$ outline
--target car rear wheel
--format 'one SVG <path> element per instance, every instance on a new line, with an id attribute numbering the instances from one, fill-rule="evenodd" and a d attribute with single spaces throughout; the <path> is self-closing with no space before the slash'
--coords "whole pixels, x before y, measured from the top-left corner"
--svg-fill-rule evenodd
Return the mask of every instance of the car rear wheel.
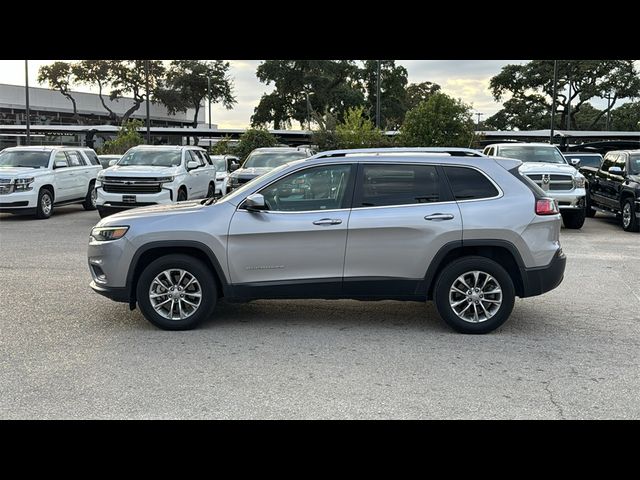
<path id="1" fill-rule="evenodd" d="M 145 318 L 157 327 L 167 330 L 183 330 L 192 329 L 204 320 L 210 317 L 217 302 L 217 293 L 215 279 L 210 270 L 197 259 L 188 255 L 180 254 L 173 254 L 164 256 L 152 262 L 144 269 L 137 283 L 136 292 L 138 304 Z"/>
<path id="2" fill-rule="evenodd" d="M 491 332 L 503 324 L 509 317 L 515 303 L 515 289 L 510 275 L 497 262 L 484 257 L 471 256 L 458 259 L 446 266 L 439 276 L 435 285 L 434 296 L 436 307 L 443 320 L 451 327 L 461 333 L 480 334 Z"/>
<path id="3" fill-rule="evenodd" d="M 207 198 L 211 198 L 215 196 L 215 184 L 210 182 L 207 193 Z"/>

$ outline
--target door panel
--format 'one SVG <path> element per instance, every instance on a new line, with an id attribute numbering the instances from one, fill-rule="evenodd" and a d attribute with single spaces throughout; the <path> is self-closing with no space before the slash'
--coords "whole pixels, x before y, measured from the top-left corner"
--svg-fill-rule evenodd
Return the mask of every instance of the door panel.
<path id="1" fill-rule="evenodd" d="M 70 194 L 72 199 L 76 199 L 85 196 L 88 189 L 88 185 L 86 167 L 83 160 L 78 152 L 74 151 L 67 151 L 68 165 L 69 163 L 68 173 L 72 180 L 72 191 Z"/>
<path id="2" fill-rule="evenodd" d="M 75 185 L 74 182 L 74 175 L 72 170 L 68 166 L 61 168 L 55 168 L 54 173 L 56 184 L 55 199 L 53 201 L 58 202 L 69 200 L 73 198 Z M 68 165 L 68 161 L 65 152 L 57 152 L 54 158 L 54 167 L 56 162 L 63 161 Z"/>
<path id="3" fill-rule="evenodd" d="M 360 166 L 356 183 L 356 189 L 352 212 L 349 221 L 349 233 L 347 243 L 344 274 L 345 282 L 362 277 L 382 277 L 400 279 L 422 279 L 433 257 L 445 243 L 462 240 L 462 223 L 459 209 L 442 179 L 442 174 L 437 167 L 428 165 L 391 164 L 387 165 L 365 165 Z"/>

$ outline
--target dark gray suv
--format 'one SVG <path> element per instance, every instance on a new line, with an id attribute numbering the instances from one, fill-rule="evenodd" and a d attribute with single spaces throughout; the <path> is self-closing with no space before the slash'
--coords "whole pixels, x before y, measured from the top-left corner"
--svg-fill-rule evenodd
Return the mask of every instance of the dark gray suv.
<path id="1" fill-rule="evenodd" d="M 104 219 L 91 231 L 88 253 L 93 289 L 104 296 L 139 307 L 148 320 L 159 327 L 172 330 L 188 329 L 211 317 L 217 302 L 222 298 L 232 301 L 283 298 L 434 300 L 441 317 L 453 328 L 464 333 L 486 333 L 500 326 L 509 317 L 516 297 L 536 296 L 554 288 L 562 281 L 566 261 L 559 242 L 561 220 L 555 199 L 547 198 L 538 186 L 518 171 L 521 161 L 486 157 L 472 151 L 419 149 L 380 149 L 324 152 L 307 159 L 294 161 L 276 168 L 217 201 L 211 199 L 130 210 Z"/>

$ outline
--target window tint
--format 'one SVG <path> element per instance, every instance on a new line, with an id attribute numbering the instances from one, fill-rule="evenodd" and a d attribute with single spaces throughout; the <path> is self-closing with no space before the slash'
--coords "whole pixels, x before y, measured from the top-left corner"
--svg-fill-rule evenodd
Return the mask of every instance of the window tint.
<path id="1" fill-rule="evenodd" d="M 414 204 L 436 202 L 440 200 L 440 184 L 435 166 L 423 165 L 363 165 L 363 180 L 360 201 L 353 207 L 364 207 Z"/>
<path id="2" fill-rule="evenodd" d="M 70 168 L 71 167 L 83 166 L 83 162 L 82 162 L 78 153 L 74 151 L 68 151 L 67 154 Z"/>
<path id="3" fill-rule="evenodd" d="M 203 151 L 200 151 L 200 154 L 203 159 L 204 159 L 205 163 L 205 164 L 212 165 L 213 165 L 213 163 L 211 159 L 207 153 Z"/>
<path id="4" fill-rule="evenodd" d="M 65 152 L 61 151 L 60 151 L 56 153 L 54 160 L 54 167 L 58 162 L 63 161 L 65 164 L 65 166 L 68 166 L 68 161 Z M 57 166 L 54 168 L 65 168 L 63 167 L 57 167 Z"/>
<path id="5" fill-rule="evenodd" d="M 265 198 L 267 209 L 273 211 L 303 211 L 324 210 L 345 208 L 345 194 L 348 189 L 351 172 L 351 164 L 333 165 L 310 168 L 294 173 L 274 183 L 260 192 Z"/>
<path id="6" fill-rule="evenodd" d="M 611 166 L 613 166 L 617 156 L 616 154 L 607 154 L 604 158 L 604 160 L 601 169 L 605 172 L 607 172 Z"/>
<path id="7" fill-rule="evenodd" d="M 101 165 L 101 164 L 95 152 L 89 150 L 85 150 L 84 152 L 91 164 L 96 165 Z"/>
<path id="8" fill-rule="evenodd" d="M 585 167 L 583 166 L 599 168 L 602 161 L 602 157 L 598 155 L 588 155 L 572 154 L 568 154 L 564 156 L 568 159 L 576 159 L 576 158 L 580 160 L 580 167 Z"/>
<path id="9" fill-rule="evenodd" d="M 462 167 L 444 167 L 447 177 L 456 200 L 464 200 L 495 197 L 499 194 L 498 190 L 485 175 L 474 169 Z"/>

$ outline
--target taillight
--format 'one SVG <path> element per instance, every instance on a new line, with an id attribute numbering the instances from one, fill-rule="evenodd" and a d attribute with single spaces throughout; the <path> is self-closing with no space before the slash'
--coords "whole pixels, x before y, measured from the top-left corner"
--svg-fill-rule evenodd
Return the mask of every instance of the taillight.
<path id="1" fill-rule="evenodd" d="M 545 198 L 536 200 L 536 215 L 551 215 L 558 214 L 559 210 L 557 205 L 556 200 L 549 198 Z"/>

